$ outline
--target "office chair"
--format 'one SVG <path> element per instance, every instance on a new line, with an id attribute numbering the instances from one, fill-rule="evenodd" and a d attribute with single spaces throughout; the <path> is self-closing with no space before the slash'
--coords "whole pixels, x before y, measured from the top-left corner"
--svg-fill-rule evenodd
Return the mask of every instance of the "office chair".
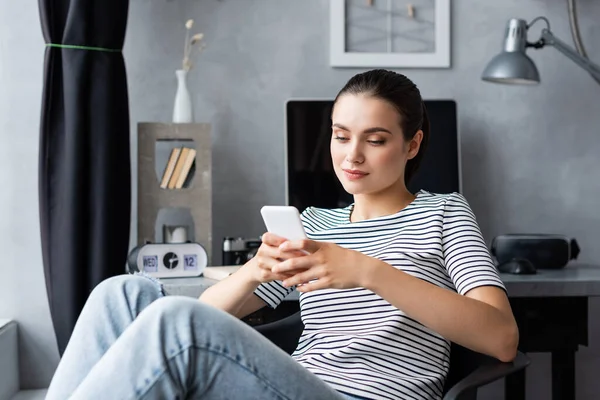
<path id="1" fill-rule="evenodd" d="M 443 400 L 476 400 L 477 389 L 484 385 L 502 378 L 527 367 L 531 361 L 520 351 L 514 361 L 507 363 L 501 362 L 489 356 L 474 352 L 452 342 L 450 362 L 450 369 L 445 383 Z M 280 320 L 266 324 L 255 326 L 256 330 L 290 355 L 295 350 L 304 327 L 300 317 L 300 311 Z"/>

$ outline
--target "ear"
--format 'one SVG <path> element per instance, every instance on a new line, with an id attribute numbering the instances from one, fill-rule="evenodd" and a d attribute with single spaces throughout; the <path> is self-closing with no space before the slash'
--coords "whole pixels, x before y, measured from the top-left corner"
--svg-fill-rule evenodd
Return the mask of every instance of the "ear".
<path id="1" fill-rule="evenodd" d="M 408 142 L 409 147 L 408 148 L 408 152 L 407 157 L 408 159 L 412 159 L 418 154 L 420 147 L 421 142 L 423 138 L 423 132 L 424 131 L 420 130 L 415 133 L 415 134 L 413 138 Z"/>

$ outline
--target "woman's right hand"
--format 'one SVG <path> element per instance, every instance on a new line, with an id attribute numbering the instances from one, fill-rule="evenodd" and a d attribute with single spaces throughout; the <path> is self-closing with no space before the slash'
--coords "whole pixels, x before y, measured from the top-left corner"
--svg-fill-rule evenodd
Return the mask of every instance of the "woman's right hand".
<path id="1" fill-rule="evenodd" d="M 254 280 L 260 283 L 270 282 L 276 280 L 284 280 L 294 274 L 276 273 L 271 272 L 272 267 L 284 260 L 296 257 L 300 257 L 306 254 L 298 251 L 284 252 L 279 250 L 279 246 L 288 240 L 267 232 L 262 237 L 262 244 L 259 248 L 256 254 L 246 265 L 251 271 Z"/>

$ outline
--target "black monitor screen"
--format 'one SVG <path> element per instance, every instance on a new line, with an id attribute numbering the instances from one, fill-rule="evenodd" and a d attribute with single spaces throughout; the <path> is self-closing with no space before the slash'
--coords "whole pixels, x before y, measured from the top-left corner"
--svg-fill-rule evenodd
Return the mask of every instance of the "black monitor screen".
<path id="1" fill-rule="evenodd" d="M 287 136 L 287 202 L 302 211 L 309 206 L 328 208 L 346 207 L 354 200 L 343 188 L 337 178 L 333 169 L 329 148 L 331 135 L 331 113 L 333 101 L 325 100 L 289 100 L 286 106 Z M 426 100 L 425 102 L 431 126 L 430 142 L 420 167 L 407 188 L 414 193 L 421 189 L 438 193 L 460 192 L 460 175 L 457 126 L 456 103 L 451 100 Z"/>

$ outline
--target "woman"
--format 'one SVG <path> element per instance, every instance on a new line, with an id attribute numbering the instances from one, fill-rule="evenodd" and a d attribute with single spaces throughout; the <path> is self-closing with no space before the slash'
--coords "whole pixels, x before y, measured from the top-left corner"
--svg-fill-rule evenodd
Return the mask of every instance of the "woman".
<path id="1" fill-rule="evenodd" d="M 333 210 L 308 208 L 301 215 L 310 240 L 291 242 L 267 233 L 256 256 L 236 273 L 205 291 L 199 300 L 164 295 L 161 284 L 141 276 L 114 277 L 102 283 L 91 293 L 49 389 L 48 398 L 172 399 L 195 398 L 218 399 L 423 399 L 440 398 L 449 363 L 450 341 L 508 362 L 515 357 L 519 334 L 506 295 L 469 206 L 460 194 L 409 193 L 406 185 L 419 166 L 429 138 L 429 122 L 418 88 L 405 76 L 385 70 L 374 70 L 354 76 L 337 95 L 332 114 L 331 156 L 337 177 L 355 200 L 350 207 Z M 275 308 L 294 287 L 298 290 L 305 328 L 295 353 L 290 357 L 239 319 L 267 305 Z"/>

